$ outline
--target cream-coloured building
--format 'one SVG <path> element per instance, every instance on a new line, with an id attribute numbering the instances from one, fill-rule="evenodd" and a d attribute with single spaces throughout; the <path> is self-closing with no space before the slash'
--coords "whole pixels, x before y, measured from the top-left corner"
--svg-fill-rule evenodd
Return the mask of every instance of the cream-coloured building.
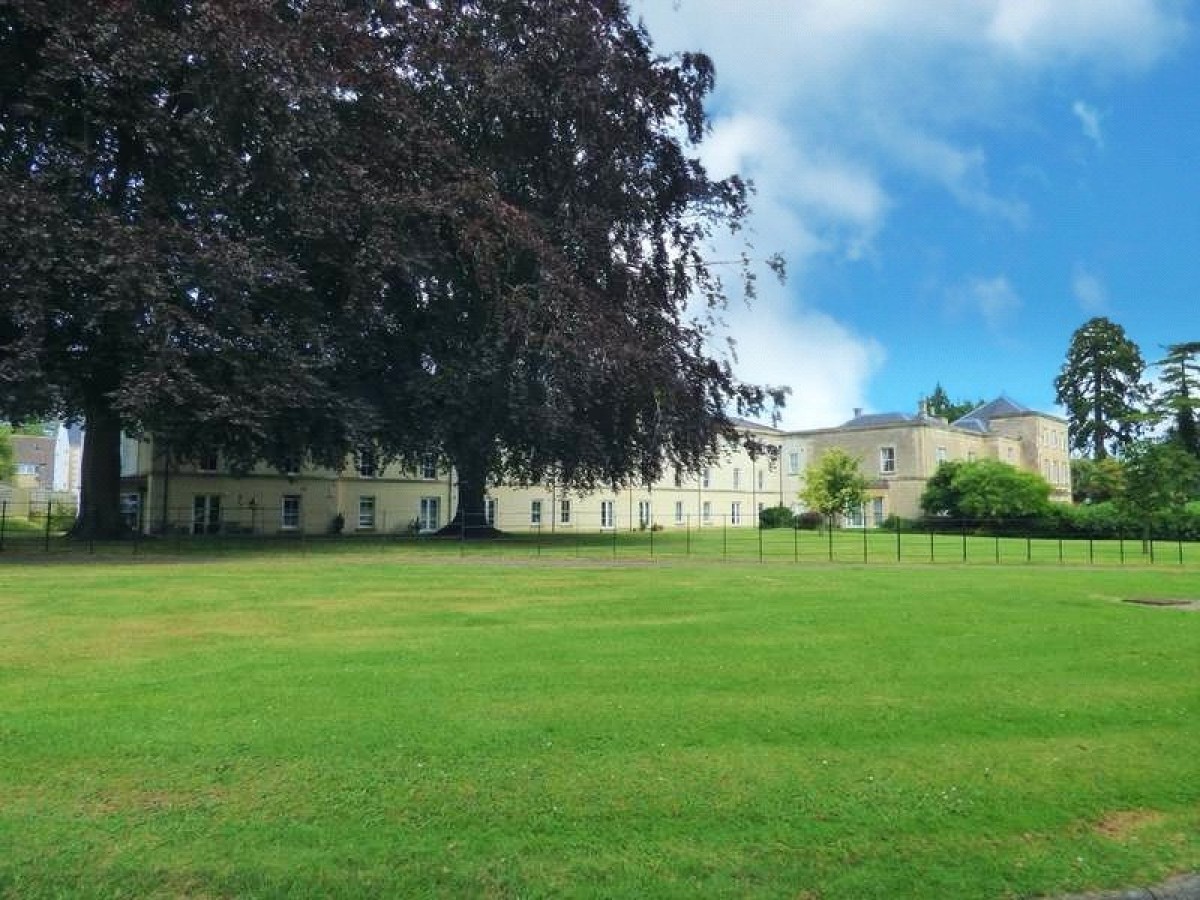
<path id="1" fill-rule="evenodd" d="M 471 512 L 471 524 L 486 522 L 504 531 L 537 530 L 548 533 L 618 529 L 754 528 L 761 510 L 774 505 L 803 510 L 799 496 L 808 466 L 830 447 L 840 447 L 858 458 L 871 483 L 867 507 L 845 524 L 881 524 L 887 516 L 917 517 L 924 485 L 942 461 L 994 458 L 1043 475 L 1052 486 L 1052 499 L 1071 500 L 1066 421 L 1000 398 L 951 423 L 925 413 L 858 415 L 837 427 L 792 432 L 742 420 L 737 424 L 772 450 L 769 454 L 753 456 L 742 446 L 731 446 L 700 474 L 670 473 L 657 483 L 579 493 L 551 483 L 493 486 L 488 490 L 487 509 Z M 217 457 L 167 463 L 149 440 L 126 439 L 122 452 L 124 507 L 129 523 L 149 533 L 378 533 L 433 532 L 447 524 L 457 505 L 456 476 L 431 459 L 416 469 L 376 465 L 370 460 L 352 460 L 343 471 L 308 468 L 286 474 L 262 465 L 242 475 L 231 474 Z"/>

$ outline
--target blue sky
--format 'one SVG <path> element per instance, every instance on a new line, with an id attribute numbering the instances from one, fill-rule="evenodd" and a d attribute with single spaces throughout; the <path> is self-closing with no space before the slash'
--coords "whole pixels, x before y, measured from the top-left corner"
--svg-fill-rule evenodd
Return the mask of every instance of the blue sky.
<path id="1" fill-rule="evenodd" d="M 1151 362 L 1162 344 L 1200 338 L 1200 9 L 1184 0 L 695 0 L 642 0 L 634 4 L 660 51 L 702 49 L 715 60 L 718 87 L 709 106 L 714 128 L 698 151 L 715 177 L 738 171 L 757 184 L 752 238 L 758 255 L 781 251 L 790 265 L 788 283 L 779 287 L 766 278 L 751 310 L 735 302 L 725 318 L 738 347 L 737 371 L 745 378 L 794 388 L 782 423 L 792 427 L 834 425 L 854 409 L 915 411 L 918 399 L 940 381 L 953 398 L 1008 397 L 1053 412 L 1053 385 L 1073 330 L 1096 314 L 1120 323 Z M 734 243 L 713 249 L 718 256 L 734 251 Z"/>

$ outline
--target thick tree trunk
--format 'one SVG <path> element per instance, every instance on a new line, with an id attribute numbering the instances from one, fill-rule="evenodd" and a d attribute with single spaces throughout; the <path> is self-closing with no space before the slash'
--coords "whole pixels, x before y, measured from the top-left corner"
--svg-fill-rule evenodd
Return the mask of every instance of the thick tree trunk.
<path id="1" fill-rule="evenodd" d="M 485 454 L 470 451 L 457 453 L 453 460 L 458 479 L 458 501 L 454 516 L 445 528 L 441 529 L 438 533 L 445 536 L 463 536 L 475 538 L 496 536 L 501 533 L 485 520 L 487 476 L 491 468 Z"/>
<path id="2" fill-rule="evenodd" d="M 85 437 L 82 460 L 81 502 L 78 517 L 71 533 L 76 537 L 108 539 L 124 536 L 128 531 L 120 512 L 120 455 L 121 425 L 120 418 L 108 402 L 101 400 L 88 405 L 85 411 Z"/>

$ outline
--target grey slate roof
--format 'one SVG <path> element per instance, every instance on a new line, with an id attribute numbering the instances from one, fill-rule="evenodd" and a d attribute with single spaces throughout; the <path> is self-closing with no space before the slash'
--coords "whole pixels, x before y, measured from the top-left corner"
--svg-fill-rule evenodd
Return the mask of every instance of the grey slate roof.
<path id="1" fill-rule="evenodd" d="M 861 428 L 892 424 L 899 424 L 918 420 L 918 416 L 910 414 L 894 412 L 886 413 L 863 414 L 849 420 L 838 427 L 845 428 Z"/>

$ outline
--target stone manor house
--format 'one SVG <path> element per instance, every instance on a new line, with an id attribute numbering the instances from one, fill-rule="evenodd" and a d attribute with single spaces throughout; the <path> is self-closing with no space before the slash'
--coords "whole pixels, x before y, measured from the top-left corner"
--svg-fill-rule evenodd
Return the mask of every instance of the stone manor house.
<path id="1" fill-rule="evenodd" d="M 581 493 L 550 484 L 492 486 L 480 517 L 502 530 L 551 532 L 598 529 L 756 527 L 760 510 L 774 505 L 804 510 L 799 498 L 807 468 L 829 448 L 840 447 L 858 458 L 870 483 L 866 505 L 843 523 L 847 527 L 878 526 L 890 515 L 917 517 L 923 487 L 942 461 L 993 458 L 1040 474 L 1051 484 L 1053 501 L 1070 502 L 1071 488 L 1066 421 L 1001 397 L 952 422 L 925 413 L 860 414 L 835 427 L 791 432 L 743 420 L 739 424 L 775 451 L 768 457 L 753 458 L 741 447 L 730 447 L 715 464 L 696 475 L 668 475 L 658 483 Z M 147 533 L 192 533 L 323 534 L 339 528 L 346 533 L 429 533 L 447 524 L 457 504 L 456 476 L 431 459 L 415 470 L 352 459 L 343 471 L 306 468 L 285 474 L 264 465 L 244 474 L 232 475 L 216 457 L 166 463 L 149 439 L 125 439 L 122 450 L 123 509 L 130 524 Z"/>

